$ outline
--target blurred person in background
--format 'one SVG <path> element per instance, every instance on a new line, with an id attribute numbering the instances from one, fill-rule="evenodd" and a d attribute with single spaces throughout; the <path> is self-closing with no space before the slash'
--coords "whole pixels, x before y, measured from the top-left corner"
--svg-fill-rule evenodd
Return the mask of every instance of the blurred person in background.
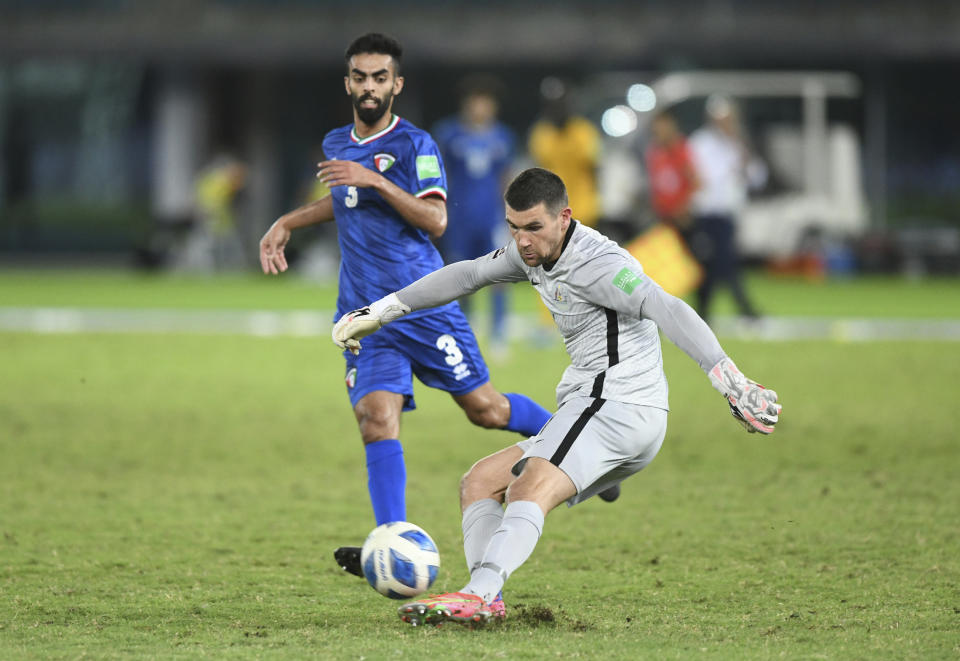
<path id="1" fill-rule="evenodd" d="M 739 313 L 746 318 L 755 318 L 759 315 L 747 296 L 742 280 L 735 238 L 737 217 L 747 199 L 748 188 L 759 188 L 766 181 L 767 171 L 764 164 L 752 155 L 744 138 L 736 105 L 727 97 L 713 95 L 708 98 L 706 105 L 707 123 L 690 136 L 690 145 L 701 186 L 693 197 L 694 225 L 692 232 L 692 249 L 704 267 L 705 275 L 697 294 L 697 308 L 701 317 L 708 320 L 711 300 L 716 286 L 722 283 L 729 287 Z"/>
<path id="2" fill-rule="evenodd" d="M 194 215 L 193 224 L 180 249 L 173 256 L 174 268 L 191 271 L 209 272 L 243 268 L 247 264 L 243 244 L 238 231 L 237 214 L 238 201 L 248 179 L 248 166 L 236 157 L 224 154 L 216 157 L 197 174 L 194 184 Z"/>
<path id="3" fill-rule="evenodd" d="M 465 78 L 460 85 L 460 113 L 442 120 L 434 128 L 433 135 L 441 151 L 446 168 L 448 187 L 448 227 L 438 244 L 447 263 L 477 258 L 490 252 L 503 242 L 497 238 L 503 230 L 504 204 L 502 195 L 514 154 L 515 140 L 512 131 L 497 119 L 501 86 L 497 79 L 483 74 Z M 495 357 L 505 358 L 507 350 L 506 336 L 507 292 L 505 286 L 491 287 L 491 350 Z M 470 296 L 458 301 L 469 316 Z"/>
<path id="4" fill-rule="evenodd" d="M 260 259 L 263 272 L 277 274 L 288 269 L 284 251 L 294 229 L 335 220 L 341 257 L 336 314 L 339 318 L 443 266 L 443 262 L 431 239 L 442 235 L 447 226 L 446 179 L 440 152 L 430 135 L 392 112 L 394 99 L 403 89 L 404 79 L 400 74 L 402 47 L 396 40 L 376 32 L 358 38 L 346 49 L 344 86 L 353 104 L 354 123 L 329 131 L 322 143 L 326 160 L 320 162 L 318 176 L 330 189 L 331 194 L 279 217 L 260 240 Z M 410 316 L 365 343 L 362 355 L 358 347 L 344 351 L 346 387 L 365 449 L 369 493 L 376 524 L 407 520 L 405 460 L 399 437 L 401 413 L 415 409 L 412 376 L 429 386 L 448 391 L 474 425 L 514 431 L 529 437 L 537 432 L 551 414 L 525 395 L 514 393 L 502 394 L 490 383 L 488 370 L 466 319 L 456 302 L 444 306 Z M 335 551 L 335 560 L 345 570 L 361 577 L 360 546 L 344 546 Z"/>
<path id="5" fill-rule="evenodd" d="M 600 203 L 597 177 L 600 159 L 601 139 L 599 131 L 587 118 L 574 114 L 571 109 L 571 92 L 567 83 L 559 78 L 551 76 L 541 80 L 540 93 L 542 104 L 542 116 L 532 125 L 528 140 L 528 151 L 535 164 L 540 167 L 555 173 L 565 182 L 571 206 L 578 221 L 589 227 L 596 227 L 600 217 Z M 543 346 L 550 344 L 555 336 L 554 325 L 546 306 L 538 299 L 538 327 L 534 329 L 533 340 L 536 345 Z"/>
<path id="6" fill-rule="evenodd" d="M 645 271 L 669 293 L 682 298 L 693 292 L 702 281 L 702 267 L 690 250 L 692 221 L 691 206 L 693 196 L 700 184 L 686 137 L 680 130 L 674 117 L 667 111 L 661 111 L 653 117 L 649 125 L 650 136 L 644 155 L 646 164 L 650 204 L 656 220 L 650 227 L 624 246 L 644 267 Z"/>
<path id="7" fill-rule="evenodd" d="M 590 227 L 596 226 L 601 214 L 597 180 L 597 171 L 600 159 L 601 141 L 599 130 L 586 118 L 572 113 L 570 92 L 567 84 L 558 78 L 548 77 L 542 81 L 540 90 L 543 101 L 543 116 L 535 122 L 530 133 L 528 147 L 531 157 L 538 166 L 556 173 L 566 184 L 571 206 L 580 222 Z"/>
<path id="8" fill-rule="evenodd" d="M 687 234 L 691 224 L 691 205 L 694 193 L 701 186 L 686 137 L 680 130 L 674 117 L 667 111 L 662 111 L 653 118 L 650 125 L 651 139 L 645 153 L 645 158 L 649 183 L 651 205 L 658 220 L 674 228 L 683 235 Z"/>

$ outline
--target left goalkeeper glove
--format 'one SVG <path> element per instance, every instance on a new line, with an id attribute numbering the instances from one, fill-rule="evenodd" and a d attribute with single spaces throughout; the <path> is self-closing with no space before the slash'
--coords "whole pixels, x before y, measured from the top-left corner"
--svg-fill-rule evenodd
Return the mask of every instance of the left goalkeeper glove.
<path id="1" fill-rule="evenodd" d="M 349 350 L 356 356 L 361 348 L 360 339 L 378 330 L 384 325 L 410 312 L 411 308 L 403 304 L 393 292 L 385 297 L 376 301 L 365 307 L 350 312 L 342 316 L 335 324 L 332 330 L 332 338 L 334 343 L 342 349 Z"/>
<path id="2" fill-rule="evenodd" d="M 732 414 L 748 432 L 772 433 L 782 407 L 777 402 L 778 398 L 777 393 L 745 377 L 738 369 L 731 359 L 725 357 L 709 370 L 709 377 L 712 384 L 727 400 Z"/>

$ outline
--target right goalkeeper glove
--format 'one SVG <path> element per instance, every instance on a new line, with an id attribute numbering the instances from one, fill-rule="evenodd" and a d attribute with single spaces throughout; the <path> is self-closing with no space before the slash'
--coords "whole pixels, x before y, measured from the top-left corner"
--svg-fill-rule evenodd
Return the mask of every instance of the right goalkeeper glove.
<path id="1" fill-rule="evenodd" d="M 378 330 L 384 325 L 410 312 L 411 308 L 400 302 L 394 292 L 385 297 L 376 301 L 365 307 L 350 312 L 342 316 L 335 324 L 332 330 L 332 338 L 334 343 L 342 349 L 349 350 L 356 356 L 361 348 L 360 339 Z"/>
<path id="2" fill-rule="evenodd" d="M 778 398 L 777 393 L 749 379 L 742 374 L 730 358 L 726 357 L 709 370 L 709 377 L 712 384 L 727 399 L 731 413 L 748 432 L 772 433 L 782 407 L 777 402 Z"/>

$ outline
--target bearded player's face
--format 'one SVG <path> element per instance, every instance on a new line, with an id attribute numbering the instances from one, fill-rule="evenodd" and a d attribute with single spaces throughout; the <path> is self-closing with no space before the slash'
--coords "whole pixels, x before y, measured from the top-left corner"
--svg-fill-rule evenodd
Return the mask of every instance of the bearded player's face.
<path id="1" fill-rule="evenodd" d="M 371 53 L 361 53 L 351 57 L 345 82 L 346 90 L 350 96 L 358 120 L 369 126 L 375 125 L 392 107 L 393 98 L 401 92 L 403 85 L 403 78 L 396 75 L 395 64 L 391 55 Z"/>

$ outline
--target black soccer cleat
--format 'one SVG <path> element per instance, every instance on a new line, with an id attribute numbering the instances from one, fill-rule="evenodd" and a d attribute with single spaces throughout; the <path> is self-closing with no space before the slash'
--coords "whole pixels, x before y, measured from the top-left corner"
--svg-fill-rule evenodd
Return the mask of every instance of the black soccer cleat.
<path id="1" fill-rule="evenodd" d="M 616 484 L 598 493 L 598 495 L 604 502 L 613 502 L 617 500 L 621 493 L 621 488 L 620 484 Z"/>
<path id="2" fill-rule="evenodd" d="M 363 577 L 363 573 L 361 563 L 361 547 L 351 546 L 338 547 L 334 553 L 334 557 L 338 565 L 345 571 L 359 577 Z"/>

